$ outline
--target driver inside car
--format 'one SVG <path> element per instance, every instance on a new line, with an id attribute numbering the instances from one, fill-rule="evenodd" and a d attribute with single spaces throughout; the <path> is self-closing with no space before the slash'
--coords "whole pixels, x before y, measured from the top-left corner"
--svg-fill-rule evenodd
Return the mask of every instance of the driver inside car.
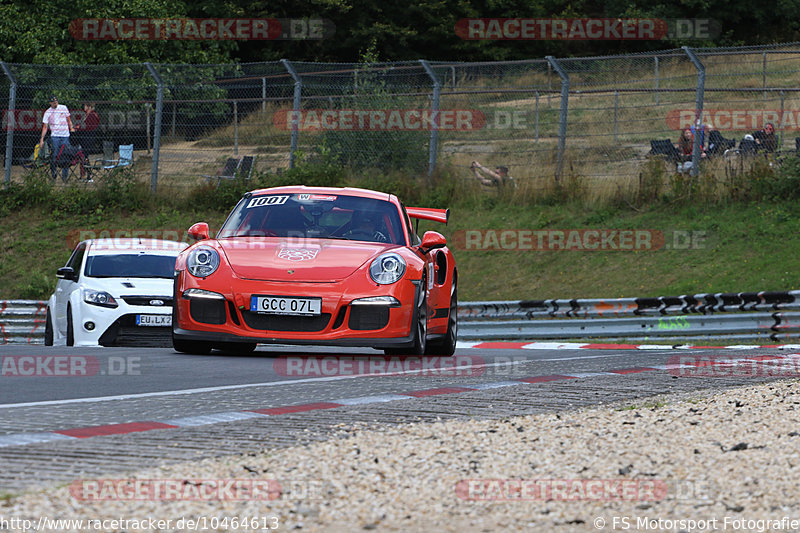
<path id="1" fill-rule="evenodd" d="M 386 235 L 379 230 L 379 215 L 376 213 L 355 213 L 351 223 L 351 228 L 346 234 L 347 239 L 360 240 L 376 242 L 388 242 Z"/>

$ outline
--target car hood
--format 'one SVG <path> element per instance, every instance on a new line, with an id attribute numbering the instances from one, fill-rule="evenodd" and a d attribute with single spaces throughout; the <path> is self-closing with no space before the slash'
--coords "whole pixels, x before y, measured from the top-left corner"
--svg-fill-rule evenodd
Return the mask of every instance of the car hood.
<path id="1" fill-rule="evenodd" d="M 301 242 L 278 238 L 264 237 L 243 237 L 218 240 L 218 242 L 235 274 L 239 277 L 253 280 L 307 282 L 325 282 L 342 280 L 360 268 L 364 263 L 385 250 L 396 247 L 396 245 L 356 241 L 319 239 L 305 239 Z"/>
<path id="2" fill-rule="evenodd" d="M 84 277 L 82 281 L 82 285 L 88 288 L 105 291 L 116 297 L 127 295 L 156 296 L 160 296 L 171 298 L 173 291 L 173 280 L 164 278 L 135 278 L 131 277 L 111 278 L 96 278 Z"/>

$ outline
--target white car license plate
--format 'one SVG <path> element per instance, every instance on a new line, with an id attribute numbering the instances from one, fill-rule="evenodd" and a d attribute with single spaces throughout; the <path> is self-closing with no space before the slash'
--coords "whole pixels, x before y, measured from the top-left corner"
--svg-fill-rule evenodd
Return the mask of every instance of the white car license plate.
<path id="1" fill-rule="evenodd" d="M 138 314 L 136 317 L 136 326 L 172 326 L 172 315 L 159 315 Z"/>
<path id="2" fill-rule="evenodd" d="M 321 314 L 321 298 L 307 298 L 274 296 L 251 296 L 251 300 L 250 311 L 258 313 L 288 315 L 303 315 L 308 316 Z"/>

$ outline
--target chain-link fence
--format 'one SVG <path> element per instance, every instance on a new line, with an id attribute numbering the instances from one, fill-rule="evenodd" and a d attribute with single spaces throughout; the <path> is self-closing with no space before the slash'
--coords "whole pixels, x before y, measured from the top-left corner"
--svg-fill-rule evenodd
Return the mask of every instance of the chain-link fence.
<path id="1" fill-rule="evenodd" d="M 746 138 L 772 121 L 777 129 L 776 147 L 762 144 L 757 134 L 755 153 L 794 151 L 800 112 L 795 76 L 800 69 L 800 42 L 764 47 L 681 49 L 623 56 L 537 59 L 523 61 L 474 63 L 420 61 L 362 64 L 330 64 L 286 61 L 225 65 L 188 65 L 158 64 L 57 66 L 1 63 L 0 94 L 9 94 L 3 118 L 5 181 L 21 179 L 41 133 L 42 116 L 52 94 L 70 108 L 76 129 L 71 142 L 82 145 L 90 160 L 107 160 L 110 147 L 119 158 L 119 146 L 133 144 L 135 174 L 155 187 L 186 187 L 245 171 L 278 172 L 303 160 L 326 159 L 357 170 L 398 170 L 421 178 L 448 164 L 469 179 L 473 160 L 490 168 L 505 165 L 518 182 L 536 189 L 579 177 L 586 185 L 611 194 L 621 186 L 641 179 L 644 161 L 655 151 L 667 161 L 667 169 L 697 171 L 705 165 L 731 175 L 746 162 Z M 682 154 L 678 142 L 683 129 L 695 125 L 693 145 Z M 88 119 L 83 104 L 95 107 L 100 119 L 97 127 Z M 252 167 L 240 164 L 249 155 Z"/>

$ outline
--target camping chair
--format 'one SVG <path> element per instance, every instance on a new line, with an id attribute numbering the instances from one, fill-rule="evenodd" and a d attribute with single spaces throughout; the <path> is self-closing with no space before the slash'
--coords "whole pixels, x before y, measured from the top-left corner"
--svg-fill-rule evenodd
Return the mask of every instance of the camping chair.
<path id="1" fill-rule="evenodd" d="M 21 164 L 23 168 L 30 170 L 46 167 L 49 167 L 50 163 L 50 156 L 51 146 L 49 136 L 43 145 L 36 144 L 33 153 L 30 157 L 23 160 Z"/>
<path id="2" fill-rule="evenodd" d="M 228 158 L 222 169 L 217 174 L 212 176 L 208 175 L 204 176 L 208 182 L 216 178 L 218 187 L 223 179 L 230 180 L 240 177 L 249 180 L 254 164 L 255 156 L 246 156 L 241 158 Z"/>
<path id="3" fill-rule="evenodd" d="M 109 141 L 103 141 L 103 158 L 95 161 L 89 168 L 91 173 L 102 171 L 110 172 L 118 168 L 122 168 L 132 166 L 134 162 L 134 157 L 133 153 L 134 149 L 134 144 L 119 145 L 119 157 L 114 159 L 113 142 Z"/>
<path id="4" fill-rule="evenodd" d="M 71 177 L 82 180 L 92 181 L 91 177 L 87 178 L 87 172 L 86 167 L 88 161 L 80 145 L 65 144 L 61 146 L 58 154 L 54 154 L 56 167 L 59 169 L 69 168 L 67 180 Z"/>
<path id="5" fill-rule="evenodd" d="M 665 140 L 650 140 L 651 149 L 648 155 L 663 155 L 668 162 L 680 162 L 682 159 L 679 151 L 673 144 L 671 140 L 667 139 Z"/>
<path id="6" fill-rule="evenodd" d="M 245 180 L 249 180 L 255 163 L 255 156 L 244 156 L 238 170 L 238 176 Z"/>
<path id="7" fill-rule="evenodd" d="M 726 150 L 734 148 L 736 143 L 735 139 L 725 139 L 720 132 L 716 130 L 711 130 L 709 137 L 709 147 L 708 152 L 709 156 L 723 155 Z"/>

